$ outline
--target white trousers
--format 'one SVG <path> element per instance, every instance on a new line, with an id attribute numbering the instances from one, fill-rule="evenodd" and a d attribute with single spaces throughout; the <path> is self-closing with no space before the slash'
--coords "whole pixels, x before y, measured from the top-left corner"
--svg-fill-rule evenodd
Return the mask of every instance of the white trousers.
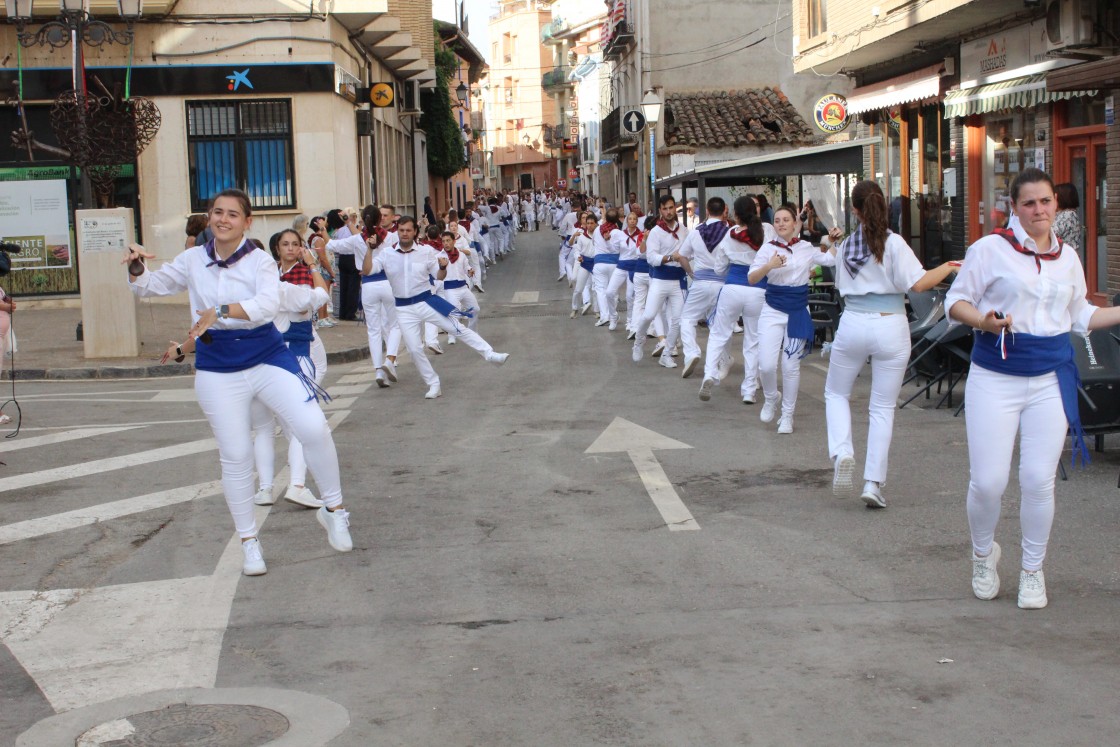
<path id="1" fill-rule="evenodd" d="M 617 268 L 616 264 L 596 263 L 593 275 L 593 291 L 597 300 L 599 316 L 601 320 L 617 321 L 617 297 L 612 298 L 608 296 L 607 289 L 613 275 Z"/>
<path id="2" fill-rule="evenodd" d="M 645 305 L 636 327 L 636 344 L 642 344 L 651 325 L 657 316 L 665 309 L 668 319 L 665 354 L 675 346 L 679 333 L 680 318 L 685 296 L 678 280 L 651 279 Z"/>
<path id="3" fill-rule="evenodd" d="M 715 314 L 709 334 L 704 373 L 705 378 L 719 381 L 719 364 L 725 353 L 738 319 L 742 317 L 744 326 L 742 349 L 744 364 L 744 376 L 741 386 L 741 397 L 753 397 L 757 390 L 759 351 L 758 322 L 764 303 L 765 289 L 740 285 L 725 285 L 719 293 Z"/>
<path id="4" fill-rule="evenodd" d="M 472 318 L 468 321 L 467 325 L 469 329 L 477 331 L 477 326 L 481 313 L 480 305 L 476 297 L 471 291 L 468 285 L 464 287 L 444 290 L 444 295 L 449 302 L 458 309 L 472 313 Z"/>
<path id="5" fill-rule="evenodd" d="M 707 280 L 694 280 L 688 290 L 681 314 L 680 337 L 685 359 L 700 358 L 702 353 L 698 343 L 696 329 L 699 321 L 708 317 L 716 303 L 720 291 L 723 286 L 722 282 Z"/>
<path id="6" fill-rule="evenodd" d="M 584 302 L 583 298 L 592 278 L 592 274 L 582 267 L 582 265 L 577 265 L 573 288 L 572 299 L 572 310 L 579 310 Z"/>
<path id="7" fill-rule="evenodd" d="M 778 395 L 777 380 L 777 372 L 780 359 L 782 372 L 782 416 L 792 416 L 795 410 L 799 387 L 801 359 L 799 352 L 789 355 L 784 351 L 788 315 L 764 303 L 758 322 L 759 346 L 759 377 L 766 399 L 773 399 Z"/>
<path id="8" fill-rule="evenodd" d="M 488 232 L 484 234 L 479 234 L 480 242 L 483 252 L 484 258 L 488 261 L 492 262 L 494 258 L 494 240 L 495 235 L 492 230 L 488 230 Z"/>
<path id="9" fill-rule="evenodd" d="M 252 402 L 257 399 L 276 415 L 286 432 L 294 435 L 300 441 L 325 503 L 331 508 L 342 504 L 342 496 L 336 448 L 324 414 L 315 400 L 307 400 L 308 394 L 302 382 L 291 373 L 275 366 L 260 364 L 247 370 L 229 373 L 202 371 L 196 372 L 195 389 L 197 398 L 217 441 L 222 473 L 223 491 L 237 531 L 242 538 L 254 537 L 257 531 L 253 508 L 254 484 L 254 453 L 252 439 Z"/>
<path id="10" fill-rule="evenodd" d="M 833 458 L 843 454 L 854 455 L 850 401 L 853 385 L 869 357 L 871 361 L 872 379 L 868 406 L 869 420 L 864 478 L 882 484 L 886 482 L 888 469 L 888 456 L 892 438 L 894 417 L 911 350 L 909 327 L 905 314 L 864 313 L 844 311 L 831 348 L 829 366 L 825 387 L 825 398 L 829 456 Z"/>
<path id="11" fill-rule="evenodd" d="M 605 295 L 607 299 L 612 321 L 617 321 L 618 317 L 617 309 L 619 297 L 619 291 L 626 289 L 624 296 L 627 302 L 627 330 L 631 325 L 630 318 L 632 314 L 632 289 L 629 280 L 629 272 L 615 266 L 608 280 L 605 290 Z"/>
<path id="12" fill-rule="evenodd" d="M 635 331 L 645 307 L 651 280 L 648 272 L 635 272 L 633 284 L 633 303 L 634 311 L 628 314 L 628 330 Z M 664 337 L 666 326 L 663 314 L 659 314 L 654 320 L 650 328 L 653 334 L 658 337 Z"/>
<path id="13" fill-rule="evenodd" d="M 967 379 L 965 415 L 970 467 L 970 480 L 967 499 L 967 512 L 974 551 L 980 556 L 990 552 L 1001 509 L 1001 499 L 1008 483 L 1016 431 L 1019 435 L 1020 520 L 1022 535 L 1022 568 L 1029 571 L 1041 570 L 1046 553 L 1055 507 L 1055 472 L 1064 447 L 1067 427 L 1056 375 L 1052 373 L 1035 377 L 1020 377 L 993 372 L 974 364 Z"/>
<path id="14" fill-rule="evenodd" d="M 568 275 L 570 281 L 574 279 L 574 274 L 571 269 L 573 256 L 576 252 L 575 248 L 562 239 L 562 241 L 558 256 L 559 266 L 559 273 Z"/>
<path id="15" fill-rule="evenodd" d="M 474 270 L 474 274 L 468 280 L 468 285 L 477 288 L 481 288 L 483 273 L 483 264 L 479 250 L 472 247 L 468 260 L 470 267 Z"/>
<path id="16" fill-rule="evenodd" d="M 380 377 L 380 368 L 386 355 L 397 356 L 401 339 L 392 290 L 387 280 L 362 283 L 361 297 L 371 357 L 374 368 Z"/>
<path id="17" fill-rule="evenodd" d="M 445 317 L 426 303 L 421 302 L 397 308 L 397 315 L 404 342 L 417 369 L 425 383 L 430 387 L 440 383 L 438 376 L 435 372 L 425 352 L 422 337 L 422 331 L 425 324 L 430 323 L 461 340 L 484 356 L 493 352 L 493 348 L 475 332 L 453 320 Z"/>

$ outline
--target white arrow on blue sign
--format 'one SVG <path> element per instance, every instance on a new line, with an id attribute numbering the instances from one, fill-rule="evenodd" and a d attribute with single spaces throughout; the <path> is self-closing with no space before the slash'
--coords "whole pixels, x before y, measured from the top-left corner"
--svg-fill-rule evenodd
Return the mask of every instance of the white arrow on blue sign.
<path id="1" fill-rule="evenodd" d="M 625 113 L 622 118 L 622 124 L 624 131 L 630 134 L 639 134 L 646 126 L 646 119 L 642 112 L 636 110 L 632 110 Z"/>

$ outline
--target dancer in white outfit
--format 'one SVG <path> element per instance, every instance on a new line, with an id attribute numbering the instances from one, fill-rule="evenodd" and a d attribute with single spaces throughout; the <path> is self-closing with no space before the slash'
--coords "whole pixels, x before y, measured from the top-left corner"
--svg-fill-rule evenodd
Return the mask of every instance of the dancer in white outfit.
<path id="1" fill-rule="evenodd" d="M 765 423 L 771 423 L 781 405 L 778 434 L 793 433 L 793 420 L 800 378 L 800 361 L 811 351 L 814 329 L 808 309 L 808 285 L 811 268 L 816 265 L 833 266 L 836 260 L 832 253 L 797 239 L 799 229 L 794 206 L 786 205 L 775 211 L 774 225 L 779 237 L 765 245 L 757 252 L 747 279 L 754 286 L 766 278 L 765 305 L 759 316 L 759 368 L 765 400 L 759 419 Z M 777 386 L 777 369 L 780 358 L 783 378 L 783 391 L 779 392 Z"/>
<path id="2" fill-rule="evenodd" d="M 225 190 L 214 198 L 209 214 L 213 239 L 205 245 L 188 249 L 155 272 L 149 272 L 143 260 L 155 257 L 138 245 L 131 245 L 124 260 L 129 266 L 130 288 L 140 297 L 166 296 L 187 291 L 195 317 L 189 336 L 197 341 L 195 394 L 217 440 L 225 496 L 244 550 L 243 572 L 248 576 L 266 573 L 254 515 L 253 452 L 251 434 L 251 404 L 257 398 L 276 414 L 285 429 L 300 441 L 326 505 L 316 513 L 332 547 L 342 552 L 352 549 L 347 511 L 343 507 L 337 453 L 326 418 L 315 400 L 313 389 L 273 322 L 279 309 L 280 279 L 269 253 L 256 250 L 244 235 L 252 223 L 250 201 L 241 190 Z"/>
<path id="3" fill-rule="evenodd" d="M 398 222 L 399 245 L 396 250 L 383 253 L 369 263 L 370 273 L 385 272 L 394 293 L 399 323 L 405 344 L 419 372 L 429 388 L 424 398 L 434 399 L 442 395 L 440 381 L 425 353 L 422 338 L 422 328 L 425 323 L 431 323 L 462 341 L 480 353 L 487 361 L 500 365 L 508 358 L 509 353 L 496 353 L 491 346 L 476 333 L 461 325 L 456 319 L 465 316 L 456 310 L 445 300 L 433 294 L 429 278 L 444 280 L 448 258 L 440 257 L 430 248 L 415 243 L 416 222 L 411 216 L 402 216 Z"/>
<path id="4" fill-rule="evenodd" d="M 711 399 L 711 391 L 726 375 L 726 350 L 739 318 L 743 318 L 743 335 L 742 349 L 744 364 L 744 376 L 740 392 L 744 404 L 754 404 L 757 390 L 759 346 L 758 337 L 758 320 L 764 304 L 766 280 L 752 286 L 748 279 L 750 267 L 759 249 L 767 242 L 778 237 L 771 225 L 762 222 L 758 215 L 756 202 L 749 196 L 741 196 L 734 202 L 734 212 L 738 225 L 730 230 L 713 252 L 714 271 L 726 275 L 724 285 L 719 294 L 710 329 L 703 381 L 698 396 L 703 402 Z"/>
<path id="5" fill-rule="evenodd" d="M 825 392 L 829 454 L 834 466 L 833 492 L 840 496 L 851 492 L 854 465 L 850 399 L 854 382 L 869 359 L 872 371 L 867 443 L 862 500 L 871 508 L 886 508 L 881 487 L 886 480 L 895 409 L 912 349 L 904 295 L 906 291 L 924 292 L 944 281 L 954 267 L 947 262 L 927 273 L 904 239 L 889 230 L 887 206 L 879 184 L 866 180 L 855 185 L 851 195 L 853 211 L 861 225 L 841 244 L 837 252 L 836 286 L 846 303 L 831 349 Z M 841 237 L 840 229 L 833 229 L 829 236 L 833 242 Z"/>
<path id="6" fill-rule="evenodd" d="M 730 229 L 726 221 L 727 205 L 721 197 L 712 197 L 707 202 L 707 220 L 689 233 L 678 253 L 688 261 L 692 278 L 681 313 L 680 334 L 685 360 L 681 378 L 688 378 L 695 370 L 701 359 L 702 352 L 697 341 L 697 325 L 700 320 L 708 318 L 723 287 L 726 267 L 721 271 L 716 269 L 714 254 L 716 248 L 723 240 Z M 731 360 L 728 356 L 724 365 L 729 368 Z"/>
<path id="7" fill-rule="evenodd" d="M 567 278 L 570 286 L 576 280 L 572 257 L 573 246 L 570 242 L 571 236 L 581 222 L 581 216 L 574 210 L 562 215 L 558 221 L 558 231 L 561 241 L 559 253 L 559 271 L 558 282 Z"/>
<path id="8" fill-rule="evenodd" d="M 621 221 L 617 210 L 611 209 L 607 211 L 604 221 L 591 236 L 595 246 L 595 263 L 592 280 L 600 317 L 595 326 L 609 325 L 609 330 L 614 331 L 617 327 L 617 292 L 626 278 L 626 274 L 618 269 L 621 247 L 625 237 L 621 229 Z M 612 280 L 617 274 L 622 281 L 613 285 L 614 293 L 610 293 Z"/>
<path id="9" fill-rule="evenodd" d="M 598 225 L 593 215 L 588 212 L 581 215 L 581 227 L 574 228 L 572 233 L 567 242 L 571 251 L 575 253 L 576 259 L 576 275 L 573 285 L 571 319 L 586 313 L 591 304 L 583 301 L 585 292 L 591 282 L 595 263 L 595 246 L 592 236 L 598 229 Z"/>
<path id="10" fill-rule="evenodd" d="M 1002 552 L 994 537 L 1009 476 L 1016 432 L 1019 436 L 1020 519 L 1022 534 L 1022 561 L 1019 579 L 1018 607 L 1028 609 L 1044 608 L 1048 603 L 1043 568 L 1054 512 L 1055 474 L 1068 427 L 1074 438 L 1074 461 L 1088 458 L 1078 412 L 1078 377 L 1070 337 L 1071 331 L 1082 335 L 1120 323 L 1120 307 L 1098 308 L 1088 304 L 1084 271 L 1075 247 L 1062 245 L 1052 229 L 1057 204 L 1051 179 L 1037 168 L 1027 168 L 1016 177 L 1010 188 L 1013 216 L 1008 227 L 977 241 L 968 249 L 961 271 L 946 297 L 951 319 L 977 329 L 966 393 L 966 427 L 971 473 L 966 504 L 973 549 L 972 591 L 979 599 L 994 599 L 1000 587 L 997 565 Z"/>
<path id="11" fill-rule="evenodd" d="M 446 231 L 441 234 L 442 246 L 442 253 L 448 260 L 442 294 L 456 309 L 469 314 L 468 328 L 477 332 L 477 326 L 481 313 L 479 302 L 469 288 L 469 278 L 475 272 L 469 262 L 469 248 L 463 240 L 450 231 Z M 449 333 L 448 337 L 449 343 L 455 343 L 456 337 Z"/>
<path id="12" fill-rule="evenodd" d="M 643 233 L 638 227 L 639 217 L 633 213 L 626 215 L 625 225 L 619 239 L 619 260 L 616 271 L 611 277 L 607 290 L 608 296 L 617 296 L 622 287 L 626 288 L 625 297 L 627 308 L 626 328 L 629 334 L 627 339 L 632 340 L 635 335 L 635 278 L 640 266 L 644 266 L 648 281 L 648 265 L 641 250 Z"/>
<path id="13" fill-rule="evenodd" d="M 681 311 L 683 307 L 683 284 L 687 273 L 677 250 L 688 234 L 688 229 L 678 222 L 674 197 L 665 194 L 659 201 L 660 219 L 654 228 L 649 231 L 646 242 L 646 258 L 650 268 L 650 288 L 644 309 L 637 324 L 632 356 L 635 364 L 641 361 L 646 333 L 656 316 L 667 306 L 668 312 L 668 336 L 658 346 L 662 351 L 659 358 L 659 365 L 674 369 L 677 365 L 670 355 L 677 341 Z"/>

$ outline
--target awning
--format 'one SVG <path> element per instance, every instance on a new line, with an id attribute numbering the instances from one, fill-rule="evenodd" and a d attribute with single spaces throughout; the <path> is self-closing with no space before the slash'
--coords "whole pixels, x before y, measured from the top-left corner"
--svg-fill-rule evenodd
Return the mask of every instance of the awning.
<path id="1" fill-rule="evenodd" d="M 863 147 L 882 143 L 882 137 L 870 137 L 795 149 L 703 166 L 658 180 L 655 185 L 660 188 L 703 182 L 707 187 L 740 186 L 748 181 L 762 177 L 774 177 L 857 173 L 863 170 Z"/>
<path id="2" fill-rule="evenodd" d="M 1096 91 L 1077 91 L 1047 92 L 1046 87 L 1047 72 L 961 90 L 956 90 L 946 93 L 944 100 L 945 109 L 944 114 L 945 119 L 1000 111 L 1019 107 L 1028 108 L 1054 101 L 1065 100 L 1076 97 L 1096 95 Z"/>
<path id="3" fill-rule="evenodd" d="M 1120 88 L 1120 55 L 1103 59 L 1079 64 L 1052 71 L 1047 74 L 1046 86 L 1048 91 L 1054 92 L 1092 87 L 1103 89 L 1115 89 Z"/>
<path id="4" fill-rule="evenodd" d="M 847 111 L 849 115 L 856 115 L 866 112 L 887 109 L 901 104 L 939 97 L 942 65 L 939 63 L 911 73 L 874 84 L 854 89 L 847 97 Z"/>

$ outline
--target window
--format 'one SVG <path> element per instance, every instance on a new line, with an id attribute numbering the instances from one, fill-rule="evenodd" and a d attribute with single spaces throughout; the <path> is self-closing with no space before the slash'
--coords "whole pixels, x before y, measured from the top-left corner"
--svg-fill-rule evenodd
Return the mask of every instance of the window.
<path id="1" fill-rule="evenodd" d="M 512 60 L 514 39 L 513 35 L 509 33 L 502 34 L 502 41 L 503 61 L 509 64 Z"/>
<path id="2" fill-rule="evenodd" d="M 504 100 L 507 105 L 512 105 L 514 101 L 514 94 L 516 85 L 512 77 L 506 77 L 504 83 Z"/>
<path id="3" fill-rule="evenodd" d="M 290 208 L 295 206 L 291 116 L 291 100 L 257 100 L 187 102 L 188 153 L 191 206 L 192 211 L 204 211 L 213 195 L 227 188 L 239 188 L 246 192 L 255 208 Z"/>
<path id="4" fill-rule="evenodd" d="M 808 38 L 812 38 L 827 31 L 827 23 L 826 18 L 827 12 L 826 5 L 828 0 L 805 0 L 805 16 L 807 23 Z"/>

